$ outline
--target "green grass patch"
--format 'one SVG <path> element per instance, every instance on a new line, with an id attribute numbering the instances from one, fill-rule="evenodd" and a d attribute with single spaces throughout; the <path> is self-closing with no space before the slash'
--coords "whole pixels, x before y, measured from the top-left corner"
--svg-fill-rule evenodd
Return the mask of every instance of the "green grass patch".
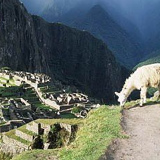
<path id="1" fill-rule="evenodd" d="M 26 129 L 26 125 L 23 126 L 18 128 L 18 130 L 22 131 L 22 132 L 32 136 L 35 135 L 37 135 L 31 131 L 30 131 Z"/>
<path id="2" fill-rule="evenodd" d="M 10 130 L 10 131 L 4 134 L 8 137 L 16 140 L 27 145 L 30 145 L 30 142 L 23 139 L 15 135 L 15 128 L 14 130 Z"/>
<path id="3" fill-rule="evenodd" d="M 71 118 L 75 118 L 77 117 L 73 114 L 69 113 L 61 113 L 61 118 L 69 119 Z"/>
<path id="4" fill-rule="evenodd" d="M 25 152 L 18 156 L 13 159 L 14 160 L 22 160 L 20 159 L 26 160 L 30 159 L 35 160 L 40 160 L 49 159 L 50 156 L 57 156 L 58 154 L 59 159 L 64 160 L 96 160 L 100 158 L 105 152 L 107 148 L 113 139 L 119 138 L 123 138 L 125 137 L 121 132 L 121 128 L 120 124 L 121 114 L 120 115 L 121 108 L 119 107 L 112 107 L 112 109 L 106 106 L 104 106 L 96 110 L 92 110 L 89 114 L 89 116 L 85 119 L 74 119 L 42 120 L 36 120 L 36 122 L 38 122 L 46 124 L 52 124 L 62 122 L 70 124 L 80 123 L 78 132 L 77 133 L 76 140 L 68 146 L 64 148 L 57 150 L 37 150 L 29 152 Z M 42 157 L 39 155 L 40 153 Z"/>
<path id="5" fill-rule="evenodd" d="M 0 77 L 0 80 L 6 80 L 7 81 L 9 79 L 2 77 Z"/>
<path id="6" fill-rule="evenodd" d="M 35 120 L 36 123 L 40 123 L 48 125 L 52 125 L 58 123 L 74 124 L 79 124 L 83 123 L 83 120 L 82 119 L 78 119 L 74 118 L 76 119 L 41 119 Z"/>
<path id="7" fill-rule="evenodd" d="M 140 103 L 140 99 L 137 100 L 128 102 L 127 102 L 124 107 L 124 109 L 129 109 L 140 106 L 139 103 Z M 158 104 L 160 103 L 160 98 L 158 101 L 157 98 L 150 98 L 152 99 L 148 98 L 147 97 L 146 103 L 143 104 L 143 106 L 147 105 Z"/>
<path id="8" fill-rule="evenodd" d="M 42 150 L 34 150 L 32 151 L 28 151 L 21 154 L 12 159 L 13 160 L 46 160 L 46 157 L 50 157 L 47 159 L 50 160 L 48 159 L 52 160 L 56 159 L 57 155 L 57 152 L 52 150 L 47 150 L 42 152 Z"/>
<path id="9" fill-rule="evenodd" d="M 0 160 L 10 160 L 12 158 L 12 154 L 11 156 L 8 152 L 8 154 L 4 153 L 1 151 L 0 152 Z"/>

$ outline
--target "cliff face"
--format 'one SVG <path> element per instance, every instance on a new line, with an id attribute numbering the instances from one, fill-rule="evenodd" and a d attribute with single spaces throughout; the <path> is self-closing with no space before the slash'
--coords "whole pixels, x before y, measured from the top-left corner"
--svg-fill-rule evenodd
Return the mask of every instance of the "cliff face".
<path id="1" fill-rule="evenodd" d="M 23 5 L 21 4 L 16 0 L 0 0 L 0 36 L 0 65 L 3 66 L 8 66 L 14 69 L 22 70 L 39 71 L 43 71 L 42 67 L 42 63 L 43 63 L 45 67 L 46 65 L 43 55 L 40 50 L 37 44 L 32 18 L 27 12 Z"/>
<path id="2" fill-rule="evenodd" d="M 114 91 L 119 89 L 121 87 L 124 76 L 122 76 L 122 71 L 124 75 L 126 72 L 117 63 L 114 57 L 111 52 L 103 42 L 93 37 L 93 36 L 86 32 L 79 31 L 75 29 L 70 28 L 60 24 L 53 24 L 45 22 L 44 20 L 36 16 L 29 15 L 23 5 L 17 0 L 0 0 L 0 62 L 0 67 L 4 66 L 8 66 L 16 70 L 25 70 L 33 72 L 43 72 L 49 74 L 53 78 L 61 80 L 63 82 L 71 85 L 75 85 L 87 93 L 93 96 L 109 101 L 113 100 Z"/>

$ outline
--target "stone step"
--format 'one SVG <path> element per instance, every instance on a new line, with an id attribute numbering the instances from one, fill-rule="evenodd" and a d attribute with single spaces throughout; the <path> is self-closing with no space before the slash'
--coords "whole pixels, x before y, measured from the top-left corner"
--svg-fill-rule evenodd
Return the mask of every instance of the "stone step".
<path id="1" fill-rule="evenodd" d="M 26 133 L 20 130 L 21 129 L 17 129 L 15 130 L 15 134 L 17 137 L 21 137 L 20 138 L 25 140 L 31 142 L 33 141 L 35 136 L 33 135 L 35 134 L 30 135 L 30 134 L 27 133 L 29 132 Z"/>
<path id="2" fill-rule="evenodd" d="M 40 133 L 41 124 L 40 123 L 36 123 L 34 120 L 33 122 L 26 124 L 26 131 L 27 129 L 29 133 L 33 133 L 39 135 L 37 134 L 41 134 Z"/>
<path id="3" fill-rule="evenodd" d="M 64 106 L 60 106 L 60 112 L 69 111 L 71 111 L 74 106 L 72 105 L 62 105 Z"/>
<path id="4" fill-rule="evenodd" d="M 21 137 L 15 135 L 15 131 L 17 130 L 12 130 L 10 131 L 5 133 L 2 137 L 2 139 L 3 143 L 7 144 L 9 139 L 10 139 L 10 143 L 15 144 L 15 143 L 18 144 L 18 146 L 25 146 L 26 149 L 31 143 L 31 142 L 21 138 Z M 12 143 L 13 141 L 14 143 Z"/>
<path id="5" fill-rule="evenodd" d="M 14 136 L 11 137 L 4 135 L 3 134 L 2 139 L 3 143 L 1 143 L 0 148 L 0 150 L 4 152 L 5 153 L 12 153 L 13 155 L 21 153 L 28 150 L 29 148 L 29 144 L 30 146 L 29 142 L 28 144 L 21 142 L 24 140 L 20 140 L 20 138 L 15 136 L 13 137 Z"/>

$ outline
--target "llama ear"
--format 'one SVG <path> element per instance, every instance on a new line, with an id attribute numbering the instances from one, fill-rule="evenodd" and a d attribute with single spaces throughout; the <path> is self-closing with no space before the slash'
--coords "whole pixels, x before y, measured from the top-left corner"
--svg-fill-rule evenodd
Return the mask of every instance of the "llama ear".
<path id="1" fill-rule="evenodd" d="M 115 91 L 115 96 L 116 94 L 119 98 L 120 93 L 116 92 Z"/>

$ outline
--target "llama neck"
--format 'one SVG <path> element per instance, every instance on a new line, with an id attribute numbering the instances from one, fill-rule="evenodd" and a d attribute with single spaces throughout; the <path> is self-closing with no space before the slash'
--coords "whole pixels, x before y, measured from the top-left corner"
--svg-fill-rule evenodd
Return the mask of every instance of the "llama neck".
<path id="1" fill-rule="evenodd" d="M 134 82 L 134 80 L 132 76 L 126 81 L 126 83 L 124 87 L 123 86 L 123 91 L 127 98 L 128 98 L 128 97 L 131 93 L 132 91 L 136 89 L 133 82 Z"/>
<path id="2" fill-rule="evenodd" d="M 129 87 L 126 91 L 125 89 L 125 94 L 127 98 L 128 98 L 132 91 L 136 89 L 135 88 L 134 86 L 130 86 L 130 89 Z"/>

